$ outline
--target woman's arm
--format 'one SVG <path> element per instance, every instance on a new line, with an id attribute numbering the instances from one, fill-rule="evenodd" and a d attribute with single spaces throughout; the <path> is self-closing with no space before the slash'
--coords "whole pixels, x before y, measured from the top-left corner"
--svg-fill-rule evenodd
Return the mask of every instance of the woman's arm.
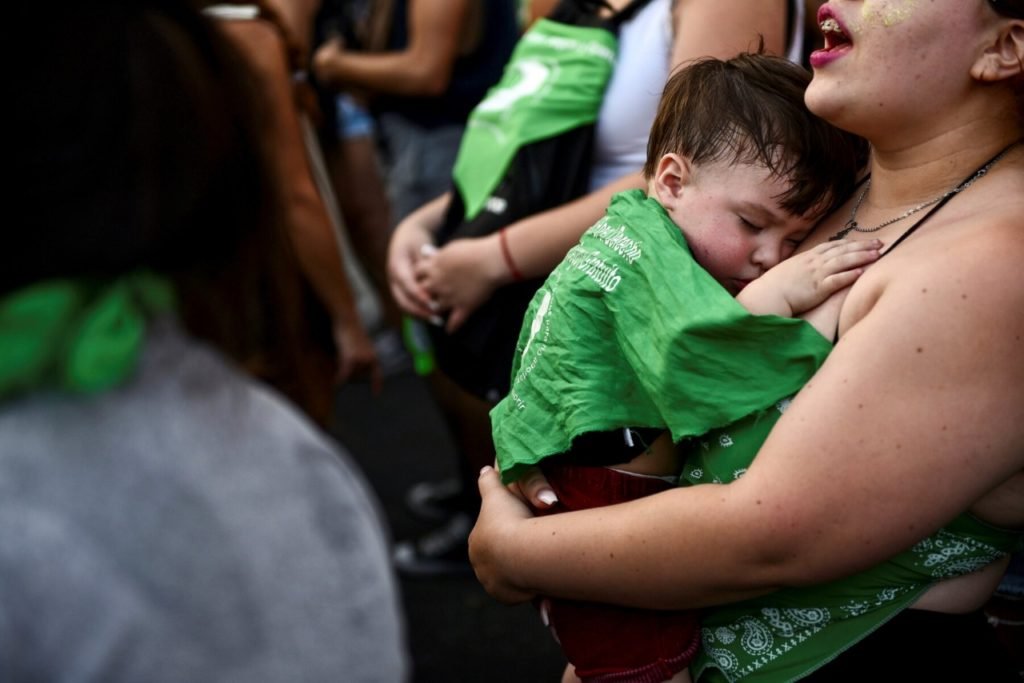
<path id="1" fill-rule="evenodd" d="M 731 484 L 683 488 L 623 505 L 532 519 L 489 473 L 482 478 L 483 508 L 469 548 L 482 583 L 499 597 L 512 600 L 536 593 L 657 608 L 689 607 L 721 603 L 779 587 L 826 581 L 867 568 L 919 541 L 1024 470 L 1024 363 L 1019 362 L 1024 343 L 1024 287 L 1014 277 L 1024 246 L 1011 230 L 985 226 L 986 240 L 969 238 L 918 253 L 916 263 L 904 259 L 887 280 L 861 279 L 846 302 L 855 320 L 820 371 L 787 409 L 746 474 Z M 994 521 L 1015 525 L 1024 524 L 1018 507 L 1015 516 Z"/>
<path id="2" fill-rule="evenodd" d="M 315 183 L 303 141 L 290 78 L 284 44 L 280 32 L 270 23 L 263 20 L 244 21 L 226 20 L 218 24 L 237 47 L 257 80 L 264 98 L 260 130 L 267 149 L 271 150 L 271 172 L 283 212 L 283 219 L 301 269 L 331 317 L 333 337 L 337 348 L 338 378 L 343 381 L 353 375 L 367 374 L 379 382 L 376 354 L 358 313 L 353 292 L 344 268 L 341 252 L 328 215 Z"/>
<path id="3" fill-rule="evenodd" d="M 439 309 L 451 311 L 448 321 L 448 330 L 457 329 L 469 314 L 487 299 L 495 289 L 512 281 L 513 277 L 502 250 L 499 234 L 495 233 L 484 237 L 452 241 L 417 265 L 416 274 L 422 286 L 429 291 Z M 512 224 L 504 230 L 508 256 L 524 278 L 543 277 L 555 267 L 588 227 L 601 217 L 615 192 L 644 186 L 642 178 L 637 172 L 559 208 L 537 214 Z"/>
<path id="4" fill-rule="evenodd" d="M 408 28 L 409 42 L 404 50 L 379 53 L 347 51 L 339 39 L 330 40 L 316 50 L 313 59 L 313 68 L 318 80 L 331 87 L 363 88 L 373 92 L 410 96 L 434 96 L 442 94 L 448 86 L 463 34 L 467 27 L 471 0 L 409 0 Z"/>
<path id="5" fill-rule="evenodd" d="M 521 4 L 526 4 L 525 15 L 525 28 L 527 28 L 539 19 L 549 16 L 558 4 L 560 0 L 527 0 Z"/>
<path id="6" fill-rule="evenodd" d="M 673 7 L 674 38 L 672 60 L 673 69 L 689 61 L 708 56 L 724 59 L 730 58 L 741 52 L 756 51 L 762 37 L 768 54 L 786 55 L 787 10 L 788 0 L 760 0 L 754 3 L 747 0 L 674 0 Z"/>
<path id="7" fill-rule="evenodd" d="M 320 8 L 320 0 L 258 0 L 258 4 L 264 17 L 273 23 L 282 34 L 289 57 L 289 63 L 293 69 L 305 69 L 310 49 L 309 41 L 313 33 L 315 17 Z"/>

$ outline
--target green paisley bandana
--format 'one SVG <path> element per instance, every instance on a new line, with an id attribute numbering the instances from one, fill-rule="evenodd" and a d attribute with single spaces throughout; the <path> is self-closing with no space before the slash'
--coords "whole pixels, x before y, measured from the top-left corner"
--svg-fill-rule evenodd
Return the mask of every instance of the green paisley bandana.
<path id="1" fill-rule="evenodd" d="M 965 514 L 909 550 L 860 574 L 819 586 L 781 590 L 753 600 L 708 610 L 702 619 L 702 648 L 690 671 L 700 683 L 747 680 L 770 683 L 797 680 L 824 665 L 904 609 L 936 581 L 972 572 L 1019 548 L 1023 533 L 995 528 Z M 788 398 L 771 407 L 704 436 L 688 453 L 682 479 L 689 484 L 730 482 L 743 475 L 778 418 L 789 406 Z"/>
<path id="2" fill-rule="evenodd" d="M 501 79 L 471 114 L 461 144 L 453 172 L 454 179 L 465 204 L 467 220 L 475 217 L 500 181 L 519 147 L 595 121 L 614 65 L 618 43 L 617 38 L 605 29 L 573 26 L 541 18 L 519 41 Z"/>
<path id="3" fill-rule="evenodd" d="M 108 389 L 125 379 L 135 366 L 143 340 L 147 318 L 153 314 L 173 308 L 173 291 L 166 281 L 149 273 L 141 272 L 122 277 L 112 282 L 94 283 L 78 280 L 55 280 L 36 283 L 0 298 L 0 401 L 16 394 L 45 386 L 73 392 L 94 392 Z"/>

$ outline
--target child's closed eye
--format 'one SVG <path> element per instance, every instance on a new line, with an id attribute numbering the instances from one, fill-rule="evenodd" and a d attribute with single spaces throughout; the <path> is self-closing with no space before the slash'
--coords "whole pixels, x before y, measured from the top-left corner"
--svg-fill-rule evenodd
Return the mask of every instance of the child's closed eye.
<path id="1" fill-rule="evenodd" d="M 800 232 L 791 235 L 786 238 L 786 243 L 797 247 L 805 241 L 810 234 L 810 230 L 804 230 Z"/>
<path id="2" fill-rule="evenodd" d="M 740 215 L 737 216 L 737 217 L 742 225 L 753 232 L 758 233 L 764 230 L 763 227 L 752 222 Z"/>

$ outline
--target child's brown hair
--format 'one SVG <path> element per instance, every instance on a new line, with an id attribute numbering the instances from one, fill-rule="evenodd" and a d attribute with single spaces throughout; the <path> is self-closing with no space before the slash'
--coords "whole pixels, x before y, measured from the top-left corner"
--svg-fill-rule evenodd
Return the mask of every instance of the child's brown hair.
<path id="1" fill-rule="evenodd" d="M 814 214 L 820 217 L 846 199 L 853 190 L 857 174 L 866 159 L 866 144 L 860 137 L 841 131 L 808 111 L 804 103 L 804 93 L 811 75 L 803 68 L 783 58 L 757 53 L 745 53 L 728 60 L 708 58 L 697 61 L 678 71 L 667 81 L 650 134 L 644 176 L 650 181 L 662 156 L 677 152 L 697 165 L 713 161 L 763 164 L 776 176 L 790 180 L 790 188 L 778 198 L 782 207 L 794 215 Z"/>

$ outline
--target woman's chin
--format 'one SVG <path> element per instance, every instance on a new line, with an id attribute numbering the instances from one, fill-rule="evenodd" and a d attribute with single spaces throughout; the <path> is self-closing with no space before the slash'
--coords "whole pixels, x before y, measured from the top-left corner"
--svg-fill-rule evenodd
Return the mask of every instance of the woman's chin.
<path id="1" fill-rule="evenodd" d="M 841 128 L 845 127 L 841 123 L 846 108 L 846 100 L 843 96 L 840 85 L 834 81 L 828 82 L 817 74 L 805 91 L 805 103 L 810 111 L 821 118 Z"/>

